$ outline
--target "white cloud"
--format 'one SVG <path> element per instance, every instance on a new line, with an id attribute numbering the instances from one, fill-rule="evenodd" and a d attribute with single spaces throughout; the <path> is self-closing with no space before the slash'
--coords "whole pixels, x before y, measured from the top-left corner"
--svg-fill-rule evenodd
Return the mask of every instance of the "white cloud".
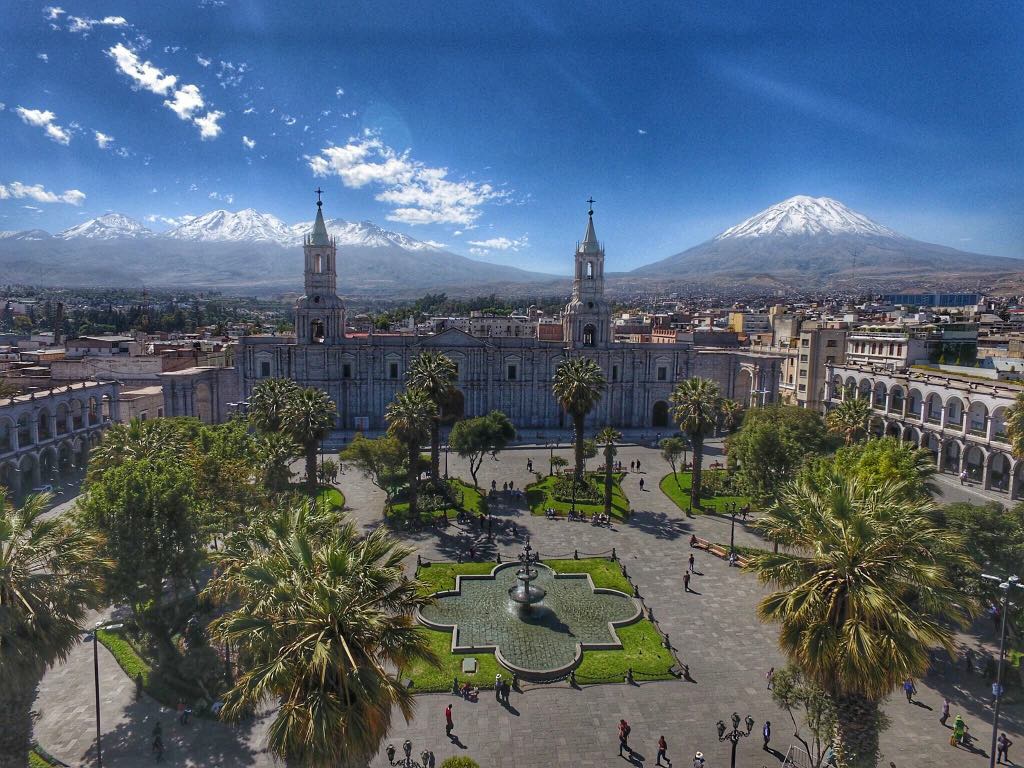
<path id="1" fill-rule="evenodd" d="M 637 133 L 640 135 L 647 135 L 647 131 L 643 129 L 637 129 Z"/>
<path id="2" fill-rule="evenodd" d="M 101 149 L 107 149 L 114 140 L 114 137 L 103 133 L 97 130 L 98 131 L 94 131 L 94 136 L 98 146 Z"/>
<path id="3" fill-rule="evenodd" d="M 37 58 L 45 63 L 48 63 L 48 54 L 44 52 L 43 53 L 39 53 L 37 54 Z"/>
<path id="4" fill-rule="evenodd" d="M 156 214 L 150 214 L 144 218 L 149 223 L 157 223 L 166 225 L 170 227 L 175 227 L 189 222 L 197 217 L 193 215 L 184 215 L 177 217 L 169 217 Z"/>
<path id="5" fill-rule="evenodd" d="M 245 115 L 251 114 L 256 112 L 255 108 L 250 106 L 245 109 L 242 114 Z"/>
<path id="6" fill-rule="evenodd" d="M 282 122 L 289 126 L 293 125 L 297 122 L 296 118 L 286 114 L 281 116 Z"/>
<path id="7" fill-rule="evenodd" d="M 173 75 L 167 75 L 148 61 L 141 62 L 136 53 L 120 42 L 107 50 L 108 55 L 114 59 L 119 69 L 133 80 L 138 87 L 158 95 L 166 95 L 177 84 L 177 77 Z"/>
<path id="8" fill-rule="evenodd" d="M 48 136 L 54 141 L 65 146 L 70 143 L 71 135 L 69 131 L 55 122 L 56 116 L 52 111 L 29 109 L 19 106 L 16 110 L 25 124 L 43 128 Z"/>
<path id="9" fill-rule="evenodd" d="M 338 176 L 346 187 L 358 189 L 368 185 L 382 187 L 374 198 L 393 207 L 386 219 L 407 224 L 449 223 L 465 227 L 472 224 L 481 214 L 479 208 L 486 203 L 505 199 L 509 194 L 486 183 L 467 180 L 453 181 L 448 178 L 448 168 L 428 166 L 412 158 L 408 151 L 399 153 L 385 144 L 373 133 L 367 132 L 363 136 L 350 138 L 346 145 L 326 147 L 317 155 L 307 157 L 308 165 L 316 176 Z"/>
<path id="10" fill-rule="evenodd" d="M 510 239 L 506 237 L 497 237 L 484 240 L 473 240 L 467 241 L 469 245 L 474 246 L 485 251 L 493 250 L 508 251 L 517 251 L 528 246 L 528 236 L 524 235 L 517 239 Z"/>
<path id="11" fill-rule="evenodd" d="M 249 149 L 253 149 L 256 145 L 256 141 L 252 139 L 247 136 L 243 135 L 241 140 L 244 145 Z"/>
<path id="12" fill-rule="evenodd" d="M 423 243 L 437 249 L 444 249 L 446 246 L 446 244 L 442 242 L 431 240 L 424 240 Z"/>
<path id="13" fill-rule="evenodd" d="M 163 104 L 176 113 L 181 120 L 190 120 L 194 112 L 203 108 L 205 103 L 197 85 L 191 84 L 186 84 L 174 91 L 174 96 L 173 100 L 165 100 Z"/>
<path id="14" fill-rule="evenodd" d="M 196 57 L 197 62 L 203 67 L 208 67 L 212 63 L 212 59 L 202 57 L 201 55 L 197 54 Z"/>
<path id="15" fill-rule="evenodd" d="M 62 8 L 53 6 L 43 7 L 43 12 L 47 20 L 56 20 L 66 11 Z"/>
<path id="16" fill-rule="evenodd" d="M 227 61 L 219 61 L 219 68 L 216 77 L 220 84 L 224 88 L 231 87 L 235 87 L 241 84 L 244 75 L 249 69 L 248 64 L 241 62 L 237 64 Z"/>
<path id="17" fill-rule="evenodd" d="M 190 192 L 194 192 L 198 191 L 198 187 L 195 183 L 191 183 L 193 184 L 190 184 L 189 189 Z"/>
<path id="18" fill-rule="evenodd" d="M 71 189 L 61 193 L 56 193 L 45 189 L 41 184 L 27 185 L 17 181 L 8 184 L 0 184 L 0 200 L 9 199 L 29 199 L 42 203 L 62 203 L 79 206 L 85 201 L 86 195 L 78 189 Z"/>
<path id="19" fill-rule="evenodd" d="M 455 237 L 463 235 L 463 231 L 461 230 L 456 230 L 452 233 Z"/>
<path id="20" fill-rule="evenodd" d="M 233 193 L 226 193 L 222 194 L 215 191 L 209 193 L 208 197 L 209 199 L 218 200 L 225 202 L 229 204 L 233 204 L 234 200 Z"/>
<path id="21" fill-rule="evenodd" d="M 75 33 L 91 31 L 96 25 L 107 26 L 114 26 L 118 27 L 127 25 L 127 21 L 124 17 L 118 16 L 106 16 L 101 19 L 97 19 L 85 17 L 68 16 L 68 31 Z"/>
<path id="22" fill-rule="evenodd" d="M 195 118 L 194 123 L 200 130 L 200 136 L 202 140 L 213 139 L 218 137 L 222 131 L 222 127 L 217 123 L 226 114 L 221 111 L 209 111 L 201 118 Z"/>
<path id="23" fill-rule="evenodd" d="M 335 97 L 339 98 L 345 94 L 345 92 L 343 88 L 339 87 L 337 87 L 335 93 Z"/>

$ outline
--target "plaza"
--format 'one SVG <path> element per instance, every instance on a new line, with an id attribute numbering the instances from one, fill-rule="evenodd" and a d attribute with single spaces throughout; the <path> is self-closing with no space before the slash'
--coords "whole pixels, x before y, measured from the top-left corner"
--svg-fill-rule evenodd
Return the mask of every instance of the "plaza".
<path id="1" fill-rule="evenodd" d="M 793 741 L 787 716 L 773 704 L 764 677 L 769 668 L 785 666 L 776 644 L 777 629 L 756 619 L 755 604 L 765 592 L 754 577 L 705 552 L 696 552 L 696 571 L 689 595 L 681 587 L 692 533 L 715 542 L 729 542 L 730 519 L 711 515 L 688 516 L 659 491 L 658 482 L 669 470 L 656 450 L 629 442 L 639 436 L 630 434 L 616 457 L 626 465 L 639 458 L 643 472 L 628 472 L 622 484 L 635 514 L 609 528 L 530 515 L 525 505 L 495 504 L 491 514 L 524 529 L 541 555 L 606 551 L 613 548 L 682 662 L 688 665 L 691 679 L 572 687 L 568 682 L 523 684 L 506 709 L 485 692 L 475 704 L 448 694 L 422 694 L 416 697 L 416 715 L 408 725 L 398 716 L 387 740 L 397 745 L 410 738 L 416 755 L 423 749 L 433 750 L 438 764 L 449 755 L 468 755 L 485 767 L 572 765 L 619 766 L 615 726 L 622 717 L 630 722 L 635 765 L 653 765 L 658 736 L 665 734 L 673 764 L 687 766 L 698 749 L 706 755 L 709 768 L 729 765 L 729 743 L 719 743 L 714 723 L 736 712 L 757 722 L 753 736 L 738 743 L 738 766 L 777 766 L 781 758 L 761 749 L 760 729 L 766 719 L 773 723 L 772 747 L 784 754 Z M 135 686 L 101 645 L 99 655 L 104 766 L 134 766 L 150 763 L 149 741 L 154 722 L 161 722 L 167 747 L 163 763 L 170 766 L 268 766 L 276 764 L 263 750 L 268 719 L 265 712 L 238 727 L 198 718 L 181 727 L 174 713 L 145 696 L 136 701 Z M 940 661 L 928 678 L 917 682 L 919 704 L 907 704 L 900 695 L 891 697 L 883 709 L 892 723 L 882 735 L 883 766 L 985 766 L 991 723 L 989 682 Z M 44 677 L 36 703 L 36 739 L 51 754 L 72 766 L 94 764 L 95 723 L 91 642 L 84 642 Z M 446 529 L 394 532 L 426 560 L 455 560 L 480 538 L 477 527 L 453 524 Z M 533 479 L 525 464 L 547 467 L 548 447 L 521 445 L 485 461 L 479 473 L 481 487 L 510 481 L 523 488 Z M 383 494 L 350 469 L 338 478 L 352 519 L 366 531 L 382 524 Z M 949 730 L 937 723 L 943 694 L 950 696 L 952 714 L 961 713 L 975 738 L 976 754 L 949 746 Z M 978 654 L 993 653 L 993 631 L 987 621 L 958 639 Z M 1024 735 L 1020 703 L 1004 707 L 1000 725 L 1014 742 Z M 524 538 L 499 536 L 496 545 L 505 560 L 521 550 Z M 736 522 L 736 544 L 755 546 L 761 542 L 742 523 Z M 444 707 L 453 704 L 456 742 L 444 735 Z M 469 479 L 468 468 L 451 454 L 448 473 Z M 721 460 L 721 441 L 711 441 L 705 465 Z M 382 750 L 372 764 L 376 768 L 388 765 Z M 570 456 L 564 433 L 557 455 Z M 959 500 L 955 487 L 944 500 Z M 410 573 L 415 567 L 416 554 L 407 561 Z"/>

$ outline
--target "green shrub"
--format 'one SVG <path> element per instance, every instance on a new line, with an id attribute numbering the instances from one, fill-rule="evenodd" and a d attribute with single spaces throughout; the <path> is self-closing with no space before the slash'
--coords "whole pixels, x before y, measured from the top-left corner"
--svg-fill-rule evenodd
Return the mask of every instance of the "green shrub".
<path id="1" fill-rule="evenodd" d="M 480 768 L 479 764 L 474 760 L 468 757 L 462 756 L 454 756 L 448 758 L 441 763 L 440 768 Z"/>
<path id="2" fill-rule="evenodd" d="M 603 489 L 599 489 L 591 478 L 586 478 L 581 482 L 577 483 L 572 475 L 555 477 L 552 488 L 552 494 L 556 499 L 565 503 L 571 503 L 573 499 L 573 488 L 575 484 L 575 499 L 577 503 L 600 503 L 603 499 Z"/>

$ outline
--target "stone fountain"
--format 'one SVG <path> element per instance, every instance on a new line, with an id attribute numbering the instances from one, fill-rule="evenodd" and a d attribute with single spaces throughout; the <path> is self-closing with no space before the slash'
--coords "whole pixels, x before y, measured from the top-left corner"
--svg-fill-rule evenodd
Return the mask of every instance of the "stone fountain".
<path id="1" fill-rule="evenodd" d="M 539 553 L 533 552 L 529 540 L 527 540 L 523 552 L 517 555 L 521 565 L 516 572 L 517 583 L 508 590 L 509 597 L 523 610 L 529 611 L 532 606 L 541 602 L 546 594 L 546 590 L 532 583 L 538 578 L 538 571 L 533 567 L 539 560 Z"/>

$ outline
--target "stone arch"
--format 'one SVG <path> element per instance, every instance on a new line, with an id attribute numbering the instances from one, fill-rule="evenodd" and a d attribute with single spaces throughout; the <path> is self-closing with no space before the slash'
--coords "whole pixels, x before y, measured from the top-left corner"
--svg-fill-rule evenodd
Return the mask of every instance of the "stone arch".
<path id="1" fill-rule="evenodd" d="M 79 430 L 84 426 L 85 420 L 84 422 L 85 407 L 79 398 L 72 398 L 69 404 L 73 430 Z"/>
<path id="2" fill-rule="evenodd" d="M 847 399 L 856 395 L 857 391 L 857 382 L 854 376 L 848 376 L 844 382 L 843 395 L 843 399 Z"/>
<path id="3" fill-rule="evenodd" d="M 19 416 L 17 424 L 19 446 L 23 448 L 33 444 L 32 433 L 32 419 L 30 413 L 26 412 Z"/>
<path id="4" fill-rule="evenodd" d="M 57 469 L 59 474 L 66 474 L 71 472 L 75 468 L 73 442 L 70 440 L 63 440 L 57 447 Z"/>
<path id="5" fill-rule="evenodd" d="M 886 384 L 882 381 L 879 381 L 874 384 L 872 392 L 872 406 L 877 409 L 885 409 L 888 391 Z"/>
<path id="6" fill-rule="evenodd" d="M 858 399 L 870 400 L 871 398 L 872 384 L 870 380 L 866 378 L 859 381 L 857 395 Z"/>
<path id="7" fill-rule="evenodd" d="M 23 492 L 39 484 L 39 464 L 35 455 L 30 453 L 25 453 L 19 461 L 17 469 L 20 474 L 19 478 Z"/>
<path id="8" fill-rule="evenodd" d="M 941 396 L 937 393 L 933 392 L 928 395 L 925 402 L 923 415 L 926 421 L 939 424 L 944 406 Z"/>
<path id="9" fill-rule="evenodd" d="M 908 442 L 917 447 L 921 447 L 921 436 L 920 432 L 917 428 L 910 426 L 905 428 L 903 436 L 904 442 Z"/>
<path id="10" fill-rule="evenodd" d="M 965 409 L 964 402 L 959 396 L 954 395 L 947 398 L 944 404 L 944 408 L 946 413 L 946 426 L 959 428 L 963 426 Z"/>
<path id="11" fill-rule="evenodd" d="M 39 454 L 39 471 L 41 480 L 45 482 L 51 479 L 57 474 L 58 468 L 58 456 L 56 447 L 52 444 L 43 448 Z"/>
<path id="12" fill-rule="evenodd" d="M 990 489 L 1008 493 L 1011 476 L 1011 462 L 1009 457 L 1002 452 L 994 451 L 987 458 L 988 463 L 987 482 L 987 487 Z"/>
<path id="13" fill-rule="evenodd" d="M 110 421 L 112 418 L 112 400 L 110 395 L 105 394 L 100 397 L 100 410 L 102 421 Z"/>
<path id="14" fill-rule="evenodd" d="M 195 409 L 196 415 L 202 423 L 209 424 L 213 422 L 213 405 L 211 388 L 209 383 L 205 381 L 200 381 L 194 386 Z"/>
<path id="15" fill-rule="evenodd" d="M 891 397 L 890 402 L 890 410 L 898 414 L 902 414 L 905 400 L 905 392 L 903 387 L 899 385 L 893 385 L 889 391 Z"/>
<path id="16" fill-rule="evenodd" d="M 14 441 L 14 437 L 17 431 L 17 424 L 14 419 L 8 416 L 0 417 L 0 453 L 4 453 L 13 450 Z"/>
<path id="17" fill-rule="evenodd" d="M 868 426 L 868 434 L 872 437 L 878 438 L 883 436 L 885 432 L 885 423 L 881 416 L 875 415 L 869 419 Z"/>
<path id="18" fill-rule="evenodd" d="M 657 400 L 652 407 L 652 427 L 658 428 L 659 427 L 665 428 L 669 426 L 669 407 L 667 402 L 663 400 Z"/>
<path id="19" fill-rule="evenodd" d="M 310 337 L 311 343 L 318 344 L 324 343 L 326 336 L 326 327 L 324 321 L 319 318 L 315 318 L 310 321 Z"/>
<path id="20" fill-rule="evenodd" d="M 99 402 L 95 396 L 89 396 L 87 403 L 87 422 L 89 426 L 93 426 L 99 424 L 101 419 L 101 415 Z"/>
<path id="21" fill-rule="evenodd" d="M 844 392 L 842 376 L 834 375 L 832 382 L 832 391 L 831 395 L 832 399 L 842 399 Z"/>
<path id="22" fill-rule="evenodd" d="M 969 432 L 983 437 L 987 435 L 988 420 L 988 407 L 982 402 L 977 400 L 970 403 L 966 411 L 966 425 Z"/>
<path id="23" fill-rule="evenodd" d="M 993 439 L 1002 442 L 1007 442 L 1006 425 L 1005 421 L 1008 409 L 1006 406 L 999 406 L 992 410 L 990 417 L 992 424 L 992 433 Z"/>
<path id="24" fill-rule="evenodd" d="M 963 447 L 961 441 L 953 438 L 946 440 L 943 444 L 941 466 L 942 471 L 956 474 L 959 473 L 963 455 Z"/>
<path id="25" fill-rule="evenodd" d="M 60 436 L 68 432 L 68 425 L 70 410 L 68 402 L 61 402 L 56 406 L 55 431 L 56 435 Z"/>
<path id="26" fill-rule="evenodd" d="M 930 453 L 938 459 L 941 450 L 943 446 L 942 442 L 935 433 L 927 432 L 922 434 L 919 446 Z"/>
<path id="27" fill-rule="evenodd" d="M 583 345 L 587 347 L 592 347 L 596 345 L 597 335 L 597 329 L 595 325 L 590 322 L 583 327 L 582 335 Z"/>
<path id="28" fill-rule="evenodd" d="M 961 458 L 961 471 L 966 470 L 970 479 L 980 482 L 983 478 L 984 468 L 987 456 L 987 452 L 979 446 L 969 444 L 964 448 Z"/>
<path id="29" fill-rule="evenodd" d="M 1012 464 L 1010 493 L 1011 499 L 1019 498 L 1024 488 L 1024 460 L 1015 460 Z"/>
<path id="30" fill-rule="evenodd" d="M 885 436 L 899 439 L 902 438 L 902 430 L 900 424 L 895 421 L 889 421 L 885 427 Z"/>
<path id="31" fill-rule="evenodd" d="M 37 433 L 40 442 L 50 439 L 54 436 L 52 428 L 51 412 L 48 407 L 42 407 L 39 411 L 36 418 L 37 426 Z"/>
<path id="32" fill-rule="evenodd" d="M 922 392 L 915 388 L 911 388 L 908 393 L 907 400 L 907 415 L 909 418 L 922 419 L 924 402 Z"/>
<path id="33" fill-rule="evenodd" d="M 741 367 L 737 373 L 734 383 L 733 399 L 746 407 L 750 407 L 753 388 L 753 373 L 748 367 Z"/>

